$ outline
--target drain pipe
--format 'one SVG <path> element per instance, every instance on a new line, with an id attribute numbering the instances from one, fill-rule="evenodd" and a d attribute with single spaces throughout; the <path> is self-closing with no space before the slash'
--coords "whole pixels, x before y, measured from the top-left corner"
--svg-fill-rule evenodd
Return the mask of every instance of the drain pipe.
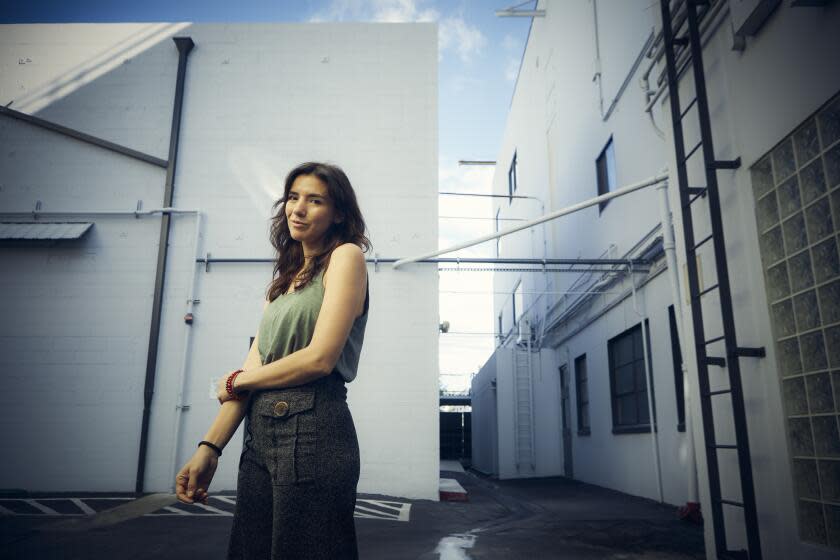
<path id="1" fill-rule="evenodd" d="M 194 298 L 198 264 L 197 259 L 200 258 L 202 249 L 200 245 L 201 228 L 203 216 L 201 212 L 196 212 L 194 239 L 194 249 L 195 257 L 193 263 L 184 320 L 187 327 L 184 331 L 181 363 L 179 371 L 178 393 L 176 401 L 174 425 L 174 434 L 172 442 L 170 457 L 170 478 L 171 484 L 169 488 L 171 493 L 175 493 L 175 481 L 178 470 L 178 450 L 182 423 L 183 411 L 189 409 L 189 404 L 185 403 L 184 395 L 186 382 L 190 344 L 192 336 L 193 312 L 194 304 L 200 302 Z"/>
<path id="2" fill-rule="evenodd" d="M 148 351 L 147 352 L 143 408 L 135 487 L 135 493 L 143 494 L 151 407 L 157 369 L 158 341 L 162 308 L 170 225 L 171 219 L 169 214 L 164 214 L 161 223 L 159 239 L 157 266 Z M 163 207 L 172 207 L 180 132 L 186 70 L 188 56 L 195 44 L 190 37 L 173 37 L 179 53 L 179 57 L 169 143 L 169 153 L 165 185 Z"/>
<path id="3" fill-rule="evenodd" d="M 645 57 L 645 55 L 651 51 L 656 37 L 653 29 L 651 31 L 624 80 L 615 95 L 606 111 L 604 109 L 604 100 L 602 78 L 598 16 L 597 0 L 592 0 L 593 12 L 593 23 L 595 54 L 595 70 L 592 81 L 597 82 L 598 94 L 599 108 L 602 121 L 606 121 L 611 115 L 630 82 L 632 77 L 636 72 Z"/>
<path id="4" fill-rule="evenodd" d="M 653 398 L 653 381 L 649 364 L 649 360 L 648 347 L 647 343 L 648 339 L 646 323 L 647 318 L 646 313 L 640 313 L 637 304 L 636 287 L 635 278 L 633 274 L 633 265 L 632 260 L 628 260 L 630 272 L 630 278 L 632 290 L 633 309 L 637 316 L 641 318 L 642 342 L 648 405 L 649 419 L 651 430 L 651 436 L 654 459 L 655 470 L 657 481 L 658 495 L 660 504 L 664 502 L 660 462 L 660 456 L 659 445 L 654 413 Z"/>
<path id="5" fill-rule="evenodd" d="M 688 478 L 688 502 L 684 507 L 687 514 L 695 510 L 699 510 L 697 469 L 692 421 L 690 381 L 685 357 L 689 348 L 686 344 L 681 292 L 679 278 L 679 272 L 675 251 L 675 239 L 672 227 L 673 223 L 668 198 L 668 181 L 656 186 L 660 194 L 660 208 L 662 219 L 663 247 L 665 251 L 668 272 L 671 288 L 671 297 L 674 303 L 678 340 L 681 350 L 682 359 L 681 364 L 683 383 L 685 417 L 684 421 L 687 441 L 687 460 L 689 469 Z"/>

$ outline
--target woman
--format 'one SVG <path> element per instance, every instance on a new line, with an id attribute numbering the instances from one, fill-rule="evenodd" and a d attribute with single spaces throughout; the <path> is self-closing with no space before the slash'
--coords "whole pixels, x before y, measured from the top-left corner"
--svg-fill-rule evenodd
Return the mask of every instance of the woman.
<path id="1" fill-rule="evenodd" d="M 345 383 L 355 379 L 368 313 L 367 271 L 362 248 L 367 252 L 371 246 L 352 186 L 342 169 L 326 163 L 307 162 L 293 169 L 286 177 L 284 195 L 274 206 L 285 205 L 272 219 L 271 240 L 278 254 L 259 329 L 243 367 L 223 377 L 218 386 L 220 412 L 195 453 L 176 476 L 177 498 L 184 503 L 207 502 L 207 490 L 222 450 L 245 415 L 247 437 L 239 462 L 237 499 L 227 559 L 341 559 L 358 557 L 353 513 L 359 476 L 359 449 L 353 420 L 346 402 Z"/>

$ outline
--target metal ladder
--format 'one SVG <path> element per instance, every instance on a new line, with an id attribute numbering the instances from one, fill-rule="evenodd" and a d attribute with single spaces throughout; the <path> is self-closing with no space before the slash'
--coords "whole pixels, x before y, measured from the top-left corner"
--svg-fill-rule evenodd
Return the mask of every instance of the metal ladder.
<path id="1" fill-rule="evenodd" d="M 698 368 L 698 376 L 716 553 L 718 559 L 762 559 L 739 358 L 744 357 L 764 357 L 765 347 L 751 348 L 741 347 L 737 345 L 716 171 L 722 169 L 740 168 L 740 157 L 733 160 L 717 160 L 714 153 L 702 57 L 702 47 L 698 21 L 698 5 L 708 8 L 709 0 L 686 0 L 686 30 L 678 37 L 683 22 L 674 25 L 671 12 L 671 0 L 661 0 L 663 38 L 677 168 L 678 185 L 685 241 L 695 351 Z M 742 498 L 740 502 L 721 495 L 719 454 L 737 453 Z M 735 442 L 717 443 L 712 398 L 729 393 L 731 400 Z M 728 550 L 723 510 L 724 504 L 742 510 L 748 550 Z M 695 89 L 695 97 L 682 109 L 679 99 L 679 83 L 675 46 L 689 49 Z M 706 340 L 704 328 L 701 297 L 715 289 L 719 291 L 723 335 Z M 714 249 L 717 283 L 700 291 L 696 255 L 698 248 L 711 239 Z M 701 197 L 707 198 L 712 234 L 695 244 L 691 205 Z M 682 121 L 695 105 L 699 121 L 700 141 L 686 154 Z M 689 186 L 686 162 L 701 149 L 706 187 Z M 709 366 L 727 368 L 729 387 L 721 390 L 710 390 Z M 707 345 L 721 340 L 725 341 L 726 357 L 707 356 Z"/>
<path id="2" fill-rule="evenodd" d="M 515 416 L 516 467 L 518 472 L 522 473 L 525 466 L 525 472 L 529 474 L 535 472 L 535 464 L 533 438 L 533 402 L 530 339 L 525 348 L 514 346 L 514 371 L 515 377 L 514 381 L 515 403 L 516 407 Z"/>

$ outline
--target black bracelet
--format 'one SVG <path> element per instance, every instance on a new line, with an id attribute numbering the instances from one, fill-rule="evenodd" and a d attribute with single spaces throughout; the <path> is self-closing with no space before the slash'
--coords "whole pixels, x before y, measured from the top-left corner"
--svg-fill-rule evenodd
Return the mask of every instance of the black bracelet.
<path id="1" fill-rule="evenodd" d="M 208 441 L 203 440 L 199 442 L 198 446 L 200 446 L 203 444 L 208 446 L 215 450 L 218 455 L 218 457 L 221 457 L 222 453 L 222 451 L 219 447 L 212 443 Z"/>

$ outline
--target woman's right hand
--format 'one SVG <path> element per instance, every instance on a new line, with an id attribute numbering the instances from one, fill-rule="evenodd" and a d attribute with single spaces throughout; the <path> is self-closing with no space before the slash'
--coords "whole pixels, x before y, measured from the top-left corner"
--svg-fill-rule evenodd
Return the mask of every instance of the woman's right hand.
<path id="1" fill-rule="evenodd" d="M 193 456 L 183 467 L 176 476 L 176 495 L 179 501 L 190 504 L 196 502 L 207 503 L 207 491 L 218 464 L 218 457 L 213 449 L 205 445 L 200 445 Z"/>

